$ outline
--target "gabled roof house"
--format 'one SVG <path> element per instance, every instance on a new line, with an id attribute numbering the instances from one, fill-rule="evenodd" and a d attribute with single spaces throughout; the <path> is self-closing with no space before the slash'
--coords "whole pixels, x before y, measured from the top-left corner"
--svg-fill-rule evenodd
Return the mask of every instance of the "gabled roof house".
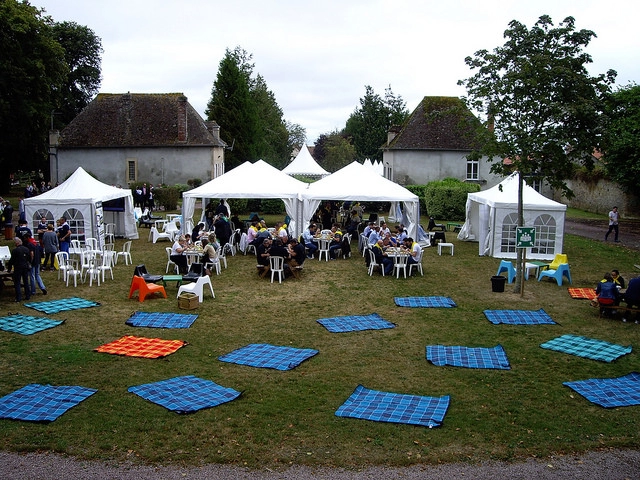
<path id="1" fill-rule="evenodd" d="M 153 184 L 166 184 L 187 183 L 188 179 L 198 178 L 206 182 L 224 173 L 224 149 L 226 145 L 220 138 L 220 127 L 214 122 L 205 122 L 182 93 L 148 94 L 100 94 L 57 136 L 52 134 L 50 167 L 52 183 L 62 183 L 79 165 L 107 184 L 125 186 L 133 182 L 147 182 Z"/>
<path id="2" fill-rule="evenodd" d="M 459 97 L 441 97 L 425 96 L 402 127 L 396 127 L 390 130 L 386 144 L 382 146 L 383 154 L 383 164 L 386 177 L 402 185 L 421 185 L 436 180 L 452 178 L 481 184 L 483 189 L 498 184 L 502 178 L 489 173 L 490 164 L 483 159 L 475 160 L 467 158 L 473 150 L 476 131 L 479 121 Z"/>

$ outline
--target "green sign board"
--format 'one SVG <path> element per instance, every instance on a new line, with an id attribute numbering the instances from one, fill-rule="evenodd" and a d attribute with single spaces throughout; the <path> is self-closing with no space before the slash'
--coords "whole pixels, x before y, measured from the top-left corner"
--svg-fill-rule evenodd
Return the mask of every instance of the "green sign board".
<path id="1" fill-rule="evenodd" d="M 534 246 L 535 240 L 535 227 L 517 227 L 516 232 L 516 248 L 530 248 Z"/>

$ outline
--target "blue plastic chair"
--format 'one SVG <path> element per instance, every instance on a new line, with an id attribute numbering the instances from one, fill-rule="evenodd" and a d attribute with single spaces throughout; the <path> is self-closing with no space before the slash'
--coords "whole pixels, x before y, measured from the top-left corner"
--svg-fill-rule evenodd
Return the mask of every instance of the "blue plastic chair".
<path id="1" fill-rule="evenodd" d="M 516 271 L 511 261 L 502 260 L 497 271 L 496 276 L 499 276 L 503 272 L 507 272 L 508 283 L 512 283 L 515 279 L 516 275 Z"/>
<path id="2" fill-rule="evenodd" d="M 561 286 L 563 282 L 563 277 L 566 276 L 570 285 L 572 282 L 569 268 L 569 264 L 565 263 L 564 264 L 560 264 L 556 270 L 549 269 L 543 271 L 539 273 L 538 282 L 544 277 L 554 278 L 559 286 Z"/>

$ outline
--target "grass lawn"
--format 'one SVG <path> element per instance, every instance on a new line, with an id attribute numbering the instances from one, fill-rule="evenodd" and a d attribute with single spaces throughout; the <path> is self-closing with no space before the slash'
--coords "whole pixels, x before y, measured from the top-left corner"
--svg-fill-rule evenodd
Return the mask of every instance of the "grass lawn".
<path id="1" fill-rule="evenodd" d="M 616 377 L 640 370 L 640 358 L 636 351 L 608 364 L 542 349 L 538 345 L 563 334 L 578 334 L 636 348 L 640 345 L 640 325 L 600 319 L 588 301 L 570 299 L 566 287 L 550 281 L 526 281 L 524 294 L 492 292 L 490 277 L 495 274 L 499 259 L 478 256 L 478 243 L 459 242 L 450 232 L 446 240 L 455 242 L 455 254 L 438 256 L 435 247 L 425 250 L 424 275 L 407 279 L 369 277 L 355 244 L 352 259 L 328 262 L 306 261 L 302 279 L 272 284 L 256 275 L 255 256 L 228 257 L 228 268 L 212 279 L 217 298 L 206 297 L 191 328 L 178 330 L 134 328 L 124 324 L 133 311 L 178 311 L 175 282 L 167 287 L 168 299 L 153 299 L 140 303 L 127 297 L 133 266 L 117 263 L 114 280 L 99 286 L 65 287 L 54 272 L 43 273 L 49 296 L 36 295 L 36 301 L 78 296 L 101 302 L 101 307 L 49 315 L 66 321 L 61 326 L 28 336 L 0 331 L 0 397 L 31 383 L 96 387 L 97 393 L 50 424 L 0 420 L 0 449 L 15 451 L 53 451 L 90 459 L 128 459 L 147 463 L 178 464 L 228 463 L 258 467 L 297 464 L 336 466 L 389 465 L 508 459 L 618 447 L 638 448 L 640 427 L 640 407 L 604 409 L 585 400 L 561 382 L 598 377 Z M 359 384 L 372 389 L 426 396 L 451 395 L 451 403 L 442 427 L 434 429 L 335 417 L 334 413 Z M 127 392 L 128 387 L 183 375 L 194 375 L 243 392 L 240 399 L 189 415 L 178 415 Z M 635 275 L 638 251 L 568 235 L 564 240 L 574 286 L 593 287 L 605 271 L 618 267 L 625 279 Z M 221 363 L 217 357 L 250 343 L 267 343 L 319 350 L 319 354 L 288 372 Z M 425 360 L 425 346 L 431 344 L 483 347 L 504 346 L 512 370 L 480 370 L 433 366 Z M 92 349 L 125 335 L 186 340 L 188 345 L 164 359 L 151 360 L 96 353 Z M 326 316 L 376 313 L 397 325 L 394 329 L 337 334 L 329 332 L 315 321 Z M 525 326 L 492 325 L 483 314 L 484 309 L 544 309 L 559 325 Z M 140 228 L 140 238 L 132 244 L 134 264 L 145 263 L 150 273 L 165 273 L 167 242 L 147 243 L 148 230 Z M 443 295 L 452 297 L 459 307 L 448 309 L 415 309 L 395 307 L 393 296 Z M 4 311 L 41 316 L 36 311 L 13 303 L 13 290 L 1 293 Z"/>

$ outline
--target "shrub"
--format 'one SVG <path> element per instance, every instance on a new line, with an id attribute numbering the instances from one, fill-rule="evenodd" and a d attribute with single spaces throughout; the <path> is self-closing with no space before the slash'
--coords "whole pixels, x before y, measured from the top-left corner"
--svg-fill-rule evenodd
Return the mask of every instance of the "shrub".
<path id="1" fill-rule="evenodd" d="M 177 208 L 178 201 L 181 197 L 182 192 L 187 190 L 182 190 L 177 186 L 165 186 L 161 188 L 156 187 L 153 191 L 155 204 L 164 207 L 165 210 L 176 210 Z"/>
<path id="2" fill-rule="evenodd" d="M 264 199 L 261 203 L 261 211 L 266 214 L 280 214 L 284 213 L 286 209 L 282 200 L 278 199 Z"/>
<path id="3" fill-rule="evenodd" d="M 228 199 L 227 201 L 231 210 L 232 214 L 240 213 L 244 213 L 248 211 L 247 209 L 248 201 L 247 199 Z"/>
<path id="4" fill-rule="evenodd" d="M 424 190 L 426 209 L 427 214 L 436 218 L 457 221 L 461 221 L 465 220 L 466 214 L 466 202 L 468 193 L 480 191 L 480 187 L 475 184 L 463 182 L 459 180 L 451 178 L 447 178 L 441 181 L 430 182 Z"/>

